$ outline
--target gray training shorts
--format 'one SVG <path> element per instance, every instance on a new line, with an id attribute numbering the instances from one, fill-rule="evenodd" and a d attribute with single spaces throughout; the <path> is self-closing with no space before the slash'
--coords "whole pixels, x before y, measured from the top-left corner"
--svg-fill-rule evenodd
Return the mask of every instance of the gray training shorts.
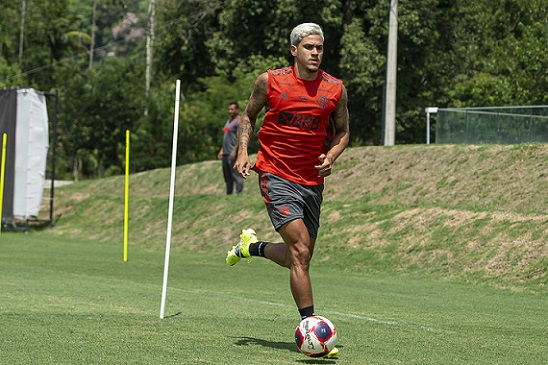
<path id="1" fill-rule="evenodd" d="M 304 223 L 307 228 L 311 238 L 316 239 L 319 227 L 320 211 L 323 198 L 322 194 L 324 189 L 324 185 L 308 186 L 304 186 L 287 180 L 272 174 L 259 171 L 259 187 L 271 221 L 277 232 L 282 225 L 296 219 L 303 219 Z"/>

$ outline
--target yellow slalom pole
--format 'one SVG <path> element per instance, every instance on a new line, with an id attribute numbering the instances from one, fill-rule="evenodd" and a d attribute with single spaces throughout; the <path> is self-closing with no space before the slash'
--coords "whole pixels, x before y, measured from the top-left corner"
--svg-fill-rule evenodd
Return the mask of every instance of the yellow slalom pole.
<path id="1" fill-rule="evenodd" d="M 1 233 L 1 229 L 3 209 L 4 186 L 5 176 L 6 151 L 7 149 L 7 134 L 5 133 L 3 134 L 2 151 L 1 167 L 0 188 L 0 235 Z"/>
<path id="2" fill-rule="evenodd" d="M 128 233 L 129 199 L 129 162 L 130 140 L 130 131 L 126 129 L 126 152 L 125 175 L 125 196 L 124 219 L 124 251 L 123 258 L 124 262 L 127 262 L 128 250 Z"/>

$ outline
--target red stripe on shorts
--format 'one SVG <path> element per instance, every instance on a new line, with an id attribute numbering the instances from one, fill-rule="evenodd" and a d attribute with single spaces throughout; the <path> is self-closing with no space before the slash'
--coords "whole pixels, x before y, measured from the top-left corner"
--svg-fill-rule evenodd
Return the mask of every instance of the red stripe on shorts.
<path id="1" fill-rule="evenodd" d="M 268 193 L 268 183 L 267 179 L 266 174 L 265 172 L 261 172 L 260 179 L 260 185 L 263 198 L 263 199 L 265 203 L 270 203 L 270 199 Z"/>

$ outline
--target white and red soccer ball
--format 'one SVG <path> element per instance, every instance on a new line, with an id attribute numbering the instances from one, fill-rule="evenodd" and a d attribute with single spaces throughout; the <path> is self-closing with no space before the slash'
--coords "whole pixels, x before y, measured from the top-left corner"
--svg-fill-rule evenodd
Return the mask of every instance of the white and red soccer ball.
<path id="1" fill-rule="evenodd" d="M 321 316 L 311 316 L 302 320 L 297 327 L 295 331 L 295 339 L 298 349 L 305 354 L 312 357 L 320 357 L 328 354 L 335 347 L 337 340 L 337 332 L 335 327 L 330 320 Z"/>

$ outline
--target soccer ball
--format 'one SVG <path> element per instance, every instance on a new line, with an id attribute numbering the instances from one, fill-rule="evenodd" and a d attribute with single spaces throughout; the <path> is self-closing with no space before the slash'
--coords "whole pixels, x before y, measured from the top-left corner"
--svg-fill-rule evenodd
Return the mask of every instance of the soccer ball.
<path id="1" fill-rule="evenodd" d="M 298 349 L 303 353 L 312 357 L 320 357 L 326 355 L 335 347 L 337 340 L 337 332 L 335 327 L 330 320 L 321 316 L 311 316 L 302 320 L 297 327 L 295 331 L 295 339 Z"/>

